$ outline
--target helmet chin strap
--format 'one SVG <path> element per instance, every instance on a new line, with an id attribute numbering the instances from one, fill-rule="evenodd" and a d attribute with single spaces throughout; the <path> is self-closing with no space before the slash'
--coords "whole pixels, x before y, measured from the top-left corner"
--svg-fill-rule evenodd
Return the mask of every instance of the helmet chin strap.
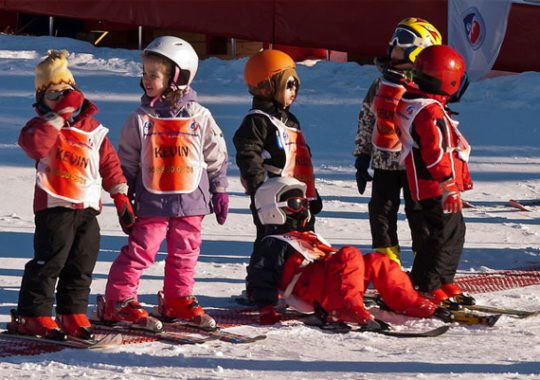
<path id="1" fill-rule="evenodd" d="M 162 93 L 162 94 L 155 97 L 154 97 L 150 103 L 150 107 L 154 108 L 154 105 L 158 99 L 162 98 L 165 99 L 166 95 L 170 89 L 170 91 L 176 91 L 178 88 L 176 84 L 180 74 L 180 69 L 176 64 L 175 66 L 175 71 L 172 79 L 170 82 L 169 88 Z"/>

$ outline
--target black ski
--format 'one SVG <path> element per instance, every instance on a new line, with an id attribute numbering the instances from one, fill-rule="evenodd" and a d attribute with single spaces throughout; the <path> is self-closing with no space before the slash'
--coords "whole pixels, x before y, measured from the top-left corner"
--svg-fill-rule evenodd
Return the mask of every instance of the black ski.
<path id="1" fill-rule="evenodd" d="M 325 322 L 325 315 L 316 313 L 305 319 L 303 324 L 320 328 L 322 330 L 337 333 L 349 333 L 351 332 L 372 333 L 401 338 L 415 338 L 436 337 L 441 335 L 448 331 L 449 327 L 447 324 L 430 330 L 412 331 L 398 331 L 392 326 L 386 322 L 377 319 L 373 321 L 369 321 L 368 325 L 356 325 L 340 322 Z"/>

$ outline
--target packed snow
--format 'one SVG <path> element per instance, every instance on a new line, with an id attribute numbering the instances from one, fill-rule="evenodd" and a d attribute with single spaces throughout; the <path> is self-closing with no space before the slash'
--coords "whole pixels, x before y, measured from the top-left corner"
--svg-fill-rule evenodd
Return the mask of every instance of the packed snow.
<path id="1" fill-rule="evenodd" d="M 294 321 L 274 326 L 240 326 L 232 330 L 249 334 L 266 334 L 268 339 L 245 345 L 216 341 L 190 346 L 158 342 L 124 345 L 105 351 L 66 350 L 33 356 L 9 356 L 0 361 L 0 378 L 177 379 L 236 379 L 240 378 L 303 379 L 540 379 L 540 325 L 537 317 L 519 319 L 503 316 L 493 328 L 452 325 L 448 333 L 436 338 L 400 339 L 367 333 L 329 334 Z M 475 188 L 462 196 L 478 208 L 463 210 L 468 231 L 458 274 L 487 273 L 499 270 L 540 266 L 540 207 L 526 213 L 502 206 L 510 199 L 540 199 L 540 130 L 537 107 L 540 102 L 540 72 L 528 72 L 496 77 L 471 84 L 461 103 L 454 105 L 461 130 L 473 146 L 470 167 Z M 137 107 L 141 92 L 139 84 L 141 74 L 140 51 L 100 48 L 84 42 L 62 38 L 0 35 L 0 209 L 0 321 L 2 328 L 9 319 L 9 310 L 16 307 L 19 287 L 25 263 L 32 258 L 34 162 L 16 145 L 20 129 L 33 115 L 35 66 L 51 48 L 69 50 L 70 67 L 81 90 L 101 108 L 96 118 L 109 128 L 111 141 L 117 147 L 119 131 L 129 113 Z M 302 82 L 298 98 L 291 110 L 298 116 L 313 154 L 318 188 L 324 200 L 324 208 L 317 221 L 317 231 L 335 246 L 353 245 L 369 253 L 371 241 L 368 218 L 369 184 L 364 196 L 357 192 L 351 154 L 360 106 L 367 89 L 378 73 L 374 66 L 320 61 L 299 63 L 297 69 Z M 230 213 L 225 226 L 218 225 L 213 214 L 205 218 L 202 250 L 196 273 L 195 293 L 208 313 L 217 308 L 240 307 L 230 298 L 241 293 L 255 231 L 234 160 L 235 150 L 231 138 L 252 103 L 243 83 L 243 68 L 247 59 L 225 60 L 211 58 L 201 61 L 193 85 L 202 104 L 209 108 L 226 136 L 230 160 Z M 103 294 L 110 264 L 127 241 L 118 224 L 112 200 L 104 193 L 104 209 L 99 218 L 102 235 L 101 251 L 92 286 L 90 309 L 94 308 L 96 295 Z M 478 303 L 532 310 L 540 310 L 540 284 L 476 295 Z M 149 310 L 156 302 L 156 292 L 161 289 L 165 250 L 163 245 L 156 263 L 142 276 L 139 299 Z M 376 316 L 395 324 L 397 328 L 429 328 L 441 325 L 441 321 L 407 318 L 379 311 Z M 404 270 L 412 265 L 410 234 L 401 208 L 399 224 Z"/>

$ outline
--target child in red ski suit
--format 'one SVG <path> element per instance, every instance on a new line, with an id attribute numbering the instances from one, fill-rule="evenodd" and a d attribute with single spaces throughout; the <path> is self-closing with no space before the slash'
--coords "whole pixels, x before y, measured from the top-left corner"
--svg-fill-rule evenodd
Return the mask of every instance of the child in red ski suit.
<path id="1" fill-rule="evenodd" d="M 107 137 L 108 130 L 93 117 L 98 111 L 97 107 L 78 90 L 66 59 L 67 51 L 50 50 L 47 58 L 36 67 L 36 109 L 38 116 L 29 120 L 20 133 L 19 144 L 29 157 L 35 160 L 37 172 L 34 201 L 35 223 L 34 258 L 26 264 L 19 295 L 17 315 L 7 329 L 17 332 L 61 340 L 67 339 L 67 334 L 87 339 L 93 338 L 93 333 L 86 315 L 93 270 L 98 256 L 100 236 L 99 227 L 96 217 L 101 211 L 101 188 L 110 193 L 118 210 L 122 225 L 131 225 L 135 218 L 127 197 L 128 187 L 115 150 Z M 51 316 L 56 286 L 56 322 Z"/>
<path id="2" fill-rule="evenodd" d="M 410 82 L 412 66 L 419 52 L 428 46 L 441 44 L 442 39 L 438 30 L 429 22 L 420 18 L 409 17 L 399 22 L 389 43 L 387 57 L 377 58 L 375 62 L 382 75 L 373 82 L 363 102 L 359 118 L 354 150 L 357 184 L 359 193 L 363 194 L 368 181 L 372 181 L 372 189 L 369 204 L 369 216 L 373 250 L 386 254 L 401 266 L 400 249 L 397 231 L 399 206 L 401 202 L 400 195 L 403 188 L 404 208 L 412 239 L 412 251 L 416 251 L 417 247 L 428 233 L 419 216 L 419 206 L 410 196 L 405 168 L 399 162 L 401 146 L 394 124 L 395 109 L 401 96 L 405 91 L 404 83 Z M 370 162 L 374 172 L 373 179 L 368 172 Z"/>
<path id="3" fill-rule="evenodd" d="M 248 267 L 247 286 L 248 296 L 260 310 L 260 324 L 274 324 L 280 319 L 274 308 L 280 293 L 287 304 L 302 312 L 312 312 L 315 304 L 320 305 L 328 315 L 328 322 L 348 322 L 363 325 L 373 324 L 373 316 L 364 308 L 363 295 L 370 282 L 379 291 L 385 303 L 394 311 L 417 317 L 431 317 L 437 309 L 435 304 L 419 295 L 414 289 L 406 273 L 402 271 L 399 265 L 383 254 L 374 252 L 364 255 L 357 249 L 351 246 L 345 246 L 338 250 L 332 247 L 316 234 L 305 230 L 304 225 L 309 216 L 309 208 L 305 193 L 306 185 L 293 178 L 285 177 L 276 177 L 268 180 L 260 186 L 255 195 L 255 204 L 261 221 L 266 228 L 265 235 L 253 253 Z"/>
<path id="4" fill-rule="evenodd" d="M 158 293 L 158 313 L 163 317 L 180 319 L 203 328 L 215 328 L 215 322 L 199 305 L 193 294 L 195 268 L 200 252 L 202 222 L 204 215 L 214 212 L 219 224 L 224 224 L 228 212 L 227 179 L 226 175 L 228 159 L 224 136 L 209 111 L 198 103 L 196 93 L 190 86 L 198 68 L 198 57 L 190 44 L 177 37 L 164 36 L 152 41 L 143 53 L 143 77 L 141 84 L 145 91 L 140 106 L 128 119 L 122 129 L 119 140 L 119 155 L 135 206 L 137 220 L 130 233 L 128 243 L 111 266 L 105 293 L 106 300 L 98 305 L 98 316 L 104 320 L 137 322 L 147 320 L 148 314 L 137 301 L 137 292 L 142 271 L 153 264 L 161 244 L 166 238 L 167 244 L 163 290 Z"/>
<path id="5" fill-rule="evenodd" d="M 411 194 L 414 200 L 419 202 L 424 223 L 428 226 L 429 234 L 418 248 L 410 275 L 412 282 L 417 289 L 430 295 L 437 303 L 449 297 L 454 297 L 468 303 L 472 302 L 472 298 L 463 294 L 453 282 L 463 247 L 465 234 L 465 225 L 461 211 L 462 206 L 460 192 L 472 189 L 472 183 L 468 170 L 467 162 L 470 151 L 470 147 L 457 128 L 458 122 L 452 118 L 446 106 L 449 97 L 453 96 L 458 90 L 465 71 L 465 65 L 459 53 L 448 46 L 440 45 L 426 48 L 419 54 L 414 65 L 414 81 L 418 87 L 410 86 L 399 102 L 396 112 L 396 124 L 399 128 L 401 141 L 403 145 L 401 156 L 406 166 L 408 181 Z"/>

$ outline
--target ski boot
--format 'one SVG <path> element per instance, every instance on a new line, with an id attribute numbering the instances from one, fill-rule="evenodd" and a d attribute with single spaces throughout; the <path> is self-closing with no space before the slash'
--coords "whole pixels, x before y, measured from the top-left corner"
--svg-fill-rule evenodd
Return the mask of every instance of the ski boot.
<path id="1" fill-rule="evenodd" d="M 162 323 L 155 318 L 151 317 L 135 298 L 128 298 L 122 301 L 117 301 L 105 299 L 103 296 L 99 295 L 97 298 L 97 319 L 106 323 L 117 324 L 131 325 L 134 327 L 140 328 L 152 331 L 161 331 L 163 327 Z"/>
<path id="2" fill-rule="evenodd" d="M 420 295 L 424 298 L 426 298 L 432 302 L 437 305 L 439 305 L 449 298 L 449 295 L 441 288 L 440 288 L 430 292 L 419 292 Z"/>
<path id="3" fill-rule="evenodd" d="M 400 313 L 411 316 L 415 317 L 424 318 L 428 318 L 434 315 L 437 309 L 437 305 L 429 299 L 419 296 L 415 302 L 403 310 L 399 310 Z"/>
<path id="4" fill-rule="evenodd" d="M 85 340 L 94 340 L 95 336 L 90 323 L 86 315 L 81 313 L 82 314 L 57 314 L 56 319 L 57 324 L 61 327 L 61 329 L 71 336 Z"/>
<path id="5" fill-rule="evenodd" d="M 60 341 L 67 341 L 68 338 L 66 333 L 61 330 L 57 324 L 52 318 L 51 316 L 43 316 L 33 317 L 19 316 L 15 310 L 10 310 L 11 318 L 11 322 L 8 323 L 7 330 L 11 333 L 15 334 L 30 335 Z"/>
<path id="6" fill-rule="evenodd" d="M 448 284 L 442 284 L 441 288 L 449 297 L 453 302 L 463 305 L 472 305 L 476 304 L 476 300 L 471 296 L 467 294 L 463 293 L 461 289 L 453 283 Z"/>
<path id="7" fill-rule="evenodd" d="M 157 314 L 166 320 L 185 322 L 184 324 L 199 328 L 204 330 L 211 331 L 218 329 L 216 322 L 212 317 L 205 313 L 194 296 L 189 296 L 174 298 L 165 298 L 163 291 L 158 291 L 158 301 Z"/>

